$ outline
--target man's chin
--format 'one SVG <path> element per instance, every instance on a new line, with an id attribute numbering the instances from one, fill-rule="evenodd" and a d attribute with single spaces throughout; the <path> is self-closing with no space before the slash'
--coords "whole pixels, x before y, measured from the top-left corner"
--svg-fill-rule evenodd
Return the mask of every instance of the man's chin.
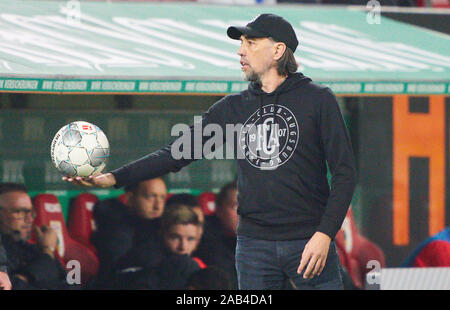
<path id="1" fill-rule="evenodd" d="M 148 220 L 157 218 L 161 216 L 161 214 L 157 212 L 153 212 L 151 213 L 147 213 L 145 216 L 146 220 L 147 218 Z"/>
<path id="2" fill-rule="evenodd" d="M 22 234 L 22 240 L 27 241 L 31 239 L 31 231 L 27 232 L 26 232 Z"/>
<path id="3" fill-rule="evenodd" d="M 31 237 L 31 231 L 27 232 L 27 231 L 14 230 L 16 231 L 13 231 L 9 234 L 15 242 L 16 241 L 28 241 Z"/>
<path id="4" fill-rule="evenodd" d="M 252 71 L 250 72 L 245 72 L 244 70 L 243 75 L 244 80 L 251 82 L 255 82 L 259 83 L 259 79 L 260 80 L 258 75 Z"/>

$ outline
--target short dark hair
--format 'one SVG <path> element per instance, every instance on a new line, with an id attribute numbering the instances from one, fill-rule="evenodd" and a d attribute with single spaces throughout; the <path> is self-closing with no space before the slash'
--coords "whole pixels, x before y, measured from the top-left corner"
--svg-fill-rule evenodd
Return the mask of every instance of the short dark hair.
<path id="1" fill-rule="evenodd" d="M 181 204 L 186 205 L 190 207 L 194 207 L 199 206 L 199 202 L 197 197 L 193 195 L 185 193 L 180 193 L 182 194 L 175 194 L 168 198 L 166 202 L 166 207 L 175 204 Z"/>
<path id="2" fill-rule="evenodd" d="M 125 186 L 124 187 L 124 191 L 127 192 L 135 192 L 137 189 L 140 183 L 138 182 L 136 183 L 129 184 Z"/>
<path id="3" fill-rule="evenodd" d="M 235 181 L 233 181 L 226 184 L 221 188 L 219 192 L 216 196 L 215 203 L 216 203 L 216 207 L 220 208 L 224 203 L 227 198 L 228 192 L 231 190 L 236 190 L 237 188 L 237 182 Z"/>
<path id="4" fill-rule="evenodd" d="M 25 185 L 23 184 L 16 183 L 12 183 L 6 182 L 8 183 L 0 183 L 0 195 L 5 194 L 11 192 L 21 192 L 28 193 L 28 191 Z"/>
<path id="5" fill-rule="evenodd" d="M 198 290 L 231 290 L 231 282 L 229 274 L 217 267 L 213 266 L 209 266 L 206 268 L 193 273 L 188 279 L 187 284 L 187 288 Z"/>
<path id="6" fill-rule="evenodd" d="M 124 191 L 127 192 L 131 192 L 135 193 L 141 183 L 144 182 L 155 179 L 159 179 L 163 181 L 164 183 L 164 180 L 160 177 L 156 177 L 156 178 L 144 180 L 139 182 L 132 183 L 124 186 Z"/>

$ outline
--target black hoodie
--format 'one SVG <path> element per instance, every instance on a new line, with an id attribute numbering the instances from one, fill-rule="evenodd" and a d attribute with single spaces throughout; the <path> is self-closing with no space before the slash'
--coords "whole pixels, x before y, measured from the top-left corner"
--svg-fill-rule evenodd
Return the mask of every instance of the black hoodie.
<path id="1" fill-rule="evenodd" d="M 238 234 L 266 240 L 288 240 L 309 238 L 317 231 L 323 232 L 333 239 L 340 228 L 352 198 L 356 178 L 354 159 L 350 140 L 336 99 L 330 89 L 314 83 L 300 72 L 287 77 L 283 83 L 272 93 L 262 91 L 259 84 L 251 83 L 246 91 L 224 97 L 209 108 L 202 118 L 203 129 L 209 124 L 219 124 L 225 134 L 226 124 L 243 124 L 243 128 L 233 141 L 224 141 L 233 144 L 236 155 L 243 155 L 237 161 L 239 217 Z M 176 172 L 195 160 L 193 155 L 190 159 L 174 159 L 171 154 L 172 143 L 163 148 L 112 172 L 117 180 L 116 188 L 126 184 L 163 175 L 169 172 Z M 332 174 L 331 191 L 328 183 L 326 161 Z M 203 136 L 203 145 L 210 138 Z M 194 132 L 193 125 L 190 132 Z"/>

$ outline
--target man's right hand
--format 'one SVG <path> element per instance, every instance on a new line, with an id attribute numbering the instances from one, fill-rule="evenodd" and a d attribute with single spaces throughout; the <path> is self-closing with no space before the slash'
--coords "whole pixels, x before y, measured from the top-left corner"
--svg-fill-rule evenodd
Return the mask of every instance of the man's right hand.
<path id="1" fill-rule="evenodd" d="M 58 238 L 57 234 L 51 227 L 43 225 L 39 227 L 35 227 L 35 231 L 37 240 L 37 244 L 42 251 L 47 254 L 53 258 L 54 257 L 54 253 L 58 243 Z"/>
<path id="2" fill-rule="evenodd" d="M 88 178 L 76 177 L 63 177 L 62 179 L 71 183 L 77 185 L 88 187 L 96 187 L 105 188 L 114 186 L 116 184 L 116 180 L 113 174 L 111 173 L 105 173 L 107 174 L 102 174 L 95 176 L 89 176 Z"/>

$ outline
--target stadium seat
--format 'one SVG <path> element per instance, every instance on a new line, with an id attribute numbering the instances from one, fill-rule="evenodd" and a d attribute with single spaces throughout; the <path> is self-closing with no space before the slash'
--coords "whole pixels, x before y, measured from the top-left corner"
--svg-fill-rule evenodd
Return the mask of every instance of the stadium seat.
<path id="1" fill-rule="evenodd" d="M 117 197 L 119 201 L 120 201 L 124 204 L 126 204 L 127 199 L 126 198 L 126 194 L 124 193 L 122 194 Z"/>
<path id="2" fill-rule="evenodd" d="M 56 255 L 61 261 L 66 268 L 69 261 L 75 260 L 80 263 L 81 271 L 81 285 L 86 284 L 90 278 L 96 275 L 98 271 L 99 262 L 95 253 L 81 243 L 75 240 L 69 235 L 64 219 L 61 206 L 57 197 L 51 194 L 38 194 L 33 200 L 33 205 L 36 212 L 36 217 L 34 221 L 34 226 L 48 225 L 54 230 L 55 230 L 58 236 L 58 246 L 55 252 Z M 36 240 L 36 236 L 33 235 L 32 239 Z"/>
<path id="3" fill-rule="evenodd" d="M 354 285 L 360 288 L 364 288 L 365 276 L 370 270 L 367 269 L 367 263 L 371 260 L 377 260 L 380 264 L 380 268 L 385 267 L 385 256 L 381 249 L 375 244 L 360 234 L 356 226 L 351 207 L 348 212 L 341 228 L 336 236 L 336 243 L 340 257 L 341 264 L 345 267 L 353 281 Z"/>
<path id="4" fill-rule="evenodd" d="M 202 192 L 198 197 L 199 203 L 205 216 L 209 216 L 214 214 L 216 209 L 215 204 L 215 194 L 210 192 Z"/>
<path id="5" fill-rule="evenodd" d="M 95 224 L 93 216 L 93 208 L 98 199 L 96 195 L 89 193 L 82 193 L 77 196 L 71 203 L 68 218 L 68 227 L 69 235 L 74 239 L 78 241 L 88 247 L 94 252 L 96 253 L 96 250 L 90 240 L 91 235 L 94 230 L 95 232 Z"/>

